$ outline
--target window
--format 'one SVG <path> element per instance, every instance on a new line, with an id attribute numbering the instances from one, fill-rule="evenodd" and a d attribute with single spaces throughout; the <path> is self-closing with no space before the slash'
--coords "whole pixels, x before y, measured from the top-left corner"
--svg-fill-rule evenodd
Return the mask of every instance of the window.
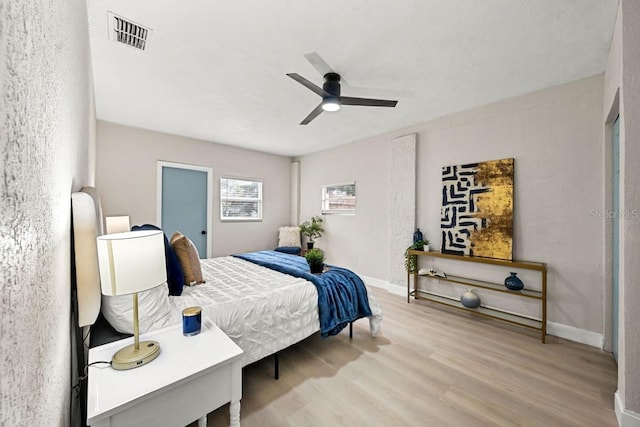
<path id="1" fill-rule="evenodd" d="M 355 214 L 356 202 L 356 191 L 355 182 L 342 184 L 322 186 L 322 214 Z"/>
<path id="2" fill-rule="evenodd" d="M 228 178 L 221 177 L 220 182 L 220 204 L 221 220 L 236 220 L 240 221 L 245 220 L 262 220 L 262 181 L 252 180 Z"/>

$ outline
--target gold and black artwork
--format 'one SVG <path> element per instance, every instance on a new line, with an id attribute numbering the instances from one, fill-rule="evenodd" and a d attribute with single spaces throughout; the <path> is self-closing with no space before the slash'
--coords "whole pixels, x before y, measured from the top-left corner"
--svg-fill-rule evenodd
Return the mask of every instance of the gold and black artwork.
<path id="1" fill-rule="evenodd" d="M 442 167 L 442 206 L 441 211 L 442 253 L 512 260 L 513 200 L 514 158 Z"/>

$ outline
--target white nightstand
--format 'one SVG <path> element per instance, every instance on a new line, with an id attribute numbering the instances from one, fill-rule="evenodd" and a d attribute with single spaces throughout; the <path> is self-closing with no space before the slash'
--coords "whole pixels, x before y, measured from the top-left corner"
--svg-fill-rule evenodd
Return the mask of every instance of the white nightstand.
<path id="1" fill-rule="evenodd" d="M 184 426 L 199 418 L 199 427 L 206 427 L 206 414 L 230 401 L 230 425 L 235 427 L 240 425 L 240 401 L 242 392 L 241 363 L 242 350 L 212 322 L 204 320 L 201 334 L 189 337 L 183 337 L 181 325 L 143 334 L 140 339 L 159 341 L 161 353 L 155 360 L 139 368 L 120 371 L 112 369 L 109 365 L 93 365 L 88 368 L 87 424 L 94 427 L 139 426 Z M 89 363 L 100 361 L 110 361 L 113 354 L 122 347 L 133 342 L 133 337 L 94 348 L 89 351 Z"/>

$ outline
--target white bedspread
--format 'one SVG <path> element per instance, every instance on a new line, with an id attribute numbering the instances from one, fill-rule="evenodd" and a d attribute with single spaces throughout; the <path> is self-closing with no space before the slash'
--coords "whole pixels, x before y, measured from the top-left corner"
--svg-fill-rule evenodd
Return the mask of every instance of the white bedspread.
<path id="1" fill-rule="evenodd" d="M 171 304 L 171 323 L 181 323 L 181 313 L 184 308 L 192 306 L 202 306 L 203 322 L 209 319 L 213 321 L 240 347 L 245 351 L 243 365 L 254 362 L 304 339 L 319 330 L 316 288 L 311 282 L 268 269 L 231 256 L 201 260 L 201 265 L 206 283 L 190 287 L 185 287 L 181 296 L 168 298 Z M 369 294 L 371 308 L 374 315 L 370 320 L 372 336 L 376 334 L 382 318 L 382 310 Z"/>

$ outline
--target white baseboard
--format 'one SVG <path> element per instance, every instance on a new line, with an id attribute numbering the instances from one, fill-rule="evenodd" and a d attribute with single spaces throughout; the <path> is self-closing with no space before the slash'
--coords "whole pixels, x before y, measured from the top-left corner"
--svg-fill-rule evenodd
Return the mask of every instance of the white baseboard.
<path id="1" fill-rule="evenodd" d="M 404 286 L 396 285 L 392 284 L 387 281 L 371 277 L 365 276 L 360 275 L 361 279 L 364 281 L 366 285 L 373 287 L 384 289 L 393 294 L 402 296 L 406 296 L 406 287 Z"/>
<path id="2" fill-rule="evenodd" d="M 407 295 L 407 291 L 406 286 L 397 285 L 391 284 L 389 284 L 387 289 L 390 293 L 401 296 L 406 297 Z"/>
<path id="3" fill-rule="evenodd" d="M 570 326 L 554 322 L 547 321 L 547 334 L 563 338 L 572 341 L 581 343 L 602 349 L 603 347 L 603 336 L 602 334 Z"/>
<path id="4" fill-rule="evenodd" d="M 389 286 L 389 282 L 384 280 L 366 276 L 360 275 L 359 275 L 361 279 L 365 282 L 365 284 L 372 287 L 381 288 L 387 290 Z"/>
<path id="5" fill-rule="evenodd" d="M 603 336 L 602 334 L 562 324 L 547 321 L 547 334 L 557 336 L 572 341 L 581 343 L 602 349 L 603 345 Z M 393 294 L 406 297 L 407 291 L 405 286 L 393 284 L 385 280 L 359 275 L 368 286 L 384 289 Z"/>
<path id="6" fill-rule="evenodd" d="M 640 427 L 640 414 L 625 409 L 620 394 L 616 391 L 614 396 L 615 404 L 615 411 L 617 420 L 620 427 Z"/>

